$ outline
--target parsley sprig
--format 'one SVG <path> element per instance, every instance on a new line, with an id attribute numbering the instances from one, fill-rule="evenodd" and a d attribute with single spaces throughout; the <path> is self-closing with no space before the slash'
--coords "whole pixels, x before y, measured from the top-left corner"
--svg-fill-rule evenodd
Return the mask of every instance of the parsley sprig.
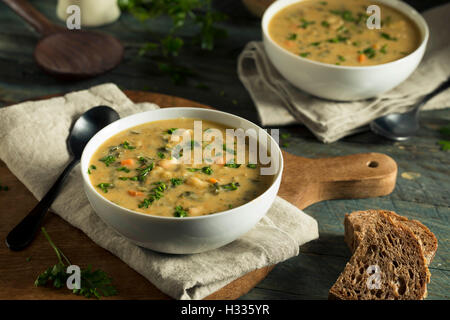
<path id="1" fill-rule="evenodd" d="M 227 16 L 224 14 L 213 10 L 211 4 L 211 0 L 119 0 L 119 5 L 123 12 L 127 11 L 134 15 L 138 20 L 143 21 L 156 18 L 160 16 L 168 16 L 172 19 L 172 24 L 167 33 L 158 38 L 156 41 L 147 42 L 139 51 L 140 56 L 153 52 L 152 58 L 156 61 L 158 69 L 163 73 L 170 76 L 172 80 L 175 84 L 182 84 L 186 82 L 186 78 L 194 74 L 191 70 L 178 64 L 173 58 L 179 56 L 187 41 L 182 35 L 182 29 L 192 30 L 193 25 L 197 33 L 193 36 L 192 44 L 199 46 L 203 50 L 213 51 L 217 39 L 223 38 L 228 35 L 224 29 L 217 27 L 217 23 L 226 20 Z"/>
<path id="2" fill-rule="evenodd" d="M 81 270 L 81 288 L 72 290 L 74 294 L 83 296 L 87 298 L 93 297 L 98 299 L 103 296 L 106 297 L 116 295 L 117 291 L 112 284 L 112 279 L 103 271 L 99 269 L 93 271 L 91 264 L 86 268 Z M 35 286 L 45 286 L 49 283 L 52 283 L 53 287 L 58 289 L 64 287 L 70 274 L 66 273 L 67 266 L 72 265 L 70 261 L 58 247 L 54 243 L 44 228 L 41 229 L 44 235 L 54 250 L 58 258 L 58 263 L 50 267 L 40 274 L 35 281 Z"/>

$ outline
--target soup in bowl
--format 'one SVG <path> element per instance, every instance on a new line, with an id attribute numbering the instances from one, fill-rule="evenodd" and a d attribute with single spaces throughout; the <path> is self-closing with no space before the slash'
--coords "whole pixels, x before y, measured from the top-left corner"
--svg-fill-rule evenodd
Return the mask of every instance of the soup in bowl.
<path id="1" fill-rule="evenodd" d="M 401 83 L 415 70 L 423 56 L 428 38 L 428 28 L 423 18 L 412 8 L 403 2 L 382 0 L 373 1 L 363 0 L 331 0 L 327 1 L 311 0 L 280 0 L 273 3 L 265 12 L 262 23 L 264 46 L 270 60 L 280 73 L 295 86 L 316 96 L 332 100 L 347 101 L 371 98 L 389 90 Z M 375 4 L 380 15 L 379 29 L 371 24 L 376 22 L 366 10 Z"/>
<path id="2" fill-rule="evenodd" d="M 193 108 L 170 108 L 146 112 L 121 119 L 107 126 L 94 136 L 84 150 L 81 161 L 81 167 L 86 194 L 93 208 L 102 220 L 126 238 L 139 245 L 160 252 L 181 254 L 202 252 L 222 246 L 236 239 L 248 231 L 265 215 L 275 199 L 280 184 L 283 165 L 281 150 L 270 135 L 256 125 L 242 118 L 226 113 L 212 110 Z M 259 133 L 254 136 L 247 136 L 242 140 L 227 140 L 226 129 L 231 130 L 236 128 Z M 262 150 L 269 156 L 263 162 L 259 158 Z M 252 141 L 257 142 L 257 156 L 251 147 Z M 202 158 L 196 159 L 196 150 Z M 244 148 L 240 147 L 244 140 Z M 198 122 L 201 127 L 199 133 Z"/>

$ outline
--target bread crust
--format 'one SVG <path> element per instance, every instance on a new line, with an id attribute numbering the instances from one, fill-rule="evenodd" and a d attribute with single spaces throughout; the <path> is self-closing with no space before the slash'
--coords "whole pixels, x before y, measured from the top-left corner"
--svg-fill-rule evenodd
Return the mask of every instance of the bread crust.
<path id="1" fill-rule="evenodd" d="M 405 222 L 411 221 L 392 212 L 380 210 L 358 211 L 346 216 L 344 221 L 345 229 L 345 240 L 354 253 L 347 265 L 329 292 L 328 298 L 334 300 L 361 299 L 423 299 L 427 294 L 427 282 L 429 278 L 428 261 L 424 255 L 424 248 L 417 236 Z M 365 288 L 369 277 L 365 270 L 368 264 L 379 263 L 383 271 L 383 288 L 375 291 Z M 354 217 L 358 216 L 364 218 L 356 224 Z M 417 222 L 414 222 L 414 227 L 418 226 Z"/>
<path id="2" fill-rule="evenodd" d="M 427 227 L 417 220 L 411 220 L 392 211 L 384 210 L 367 210 L 365 211 L 356 211 L 350 214 L 345 214 L 344 224 L 345 230 L 344 239 L 351 251 L 354 252 L 360 240 L 364 237 L 365 227 L 369 221 L 373 221 L 373 217 L 381 212 L 388 215 L 394 221 L 409 227 L 411 230 L 419 240 L 421 244 L 424 256 L 428 265 L 432 262 L 438 247 L 438 242 L 435 236 Z"/>

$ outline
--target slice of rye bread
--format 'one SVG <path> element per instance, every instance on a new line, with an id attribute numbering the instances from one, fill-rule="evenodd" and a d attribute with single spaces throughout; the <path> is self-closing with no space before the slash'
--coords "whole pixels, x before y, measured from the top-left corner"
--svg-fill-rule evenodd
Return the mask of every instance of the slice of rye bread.
<path id="1" fill-rule="evenodd" d="M 350 300 L 360 300 L 409 299 L 416 300 L 423 299 L 426 295 L 426 288 L 429 271 L 418 239 L 410 229 L 403 224 L 396 222 L 386 213 L 380 212 L 366 228 L 365 237 L 361 239 L 350 260 L 329 292 L 329 299 Z M 374 283 L 374 274 L 369 272 L 369 267 L 374 268 L 375 265 L 378 269 L 379 279 L 379 288 L 374 288 L 369 285 Z"/>
<path id="2" fill-rule="evenodd" d="M 355 250 L 361 240 L 364 236 L 366 227 L 375 220 L 378 214 L 382 212 L 390 216 L 394 221 L 409 227 L 419 240 L 423 250 L 423 253 L 428 265 L 430 264 L 437 250 L 438 244 L 436 237 L 427 227 L 417 220 L 410 220 L 407 218 L 399 215 L 394 212 L 385 210 L 368 210 L 366 211 L 357 211 L 350 214 L 346 214 L 344 222 L 345 230 L 344 239 L 352 252 Z"/>

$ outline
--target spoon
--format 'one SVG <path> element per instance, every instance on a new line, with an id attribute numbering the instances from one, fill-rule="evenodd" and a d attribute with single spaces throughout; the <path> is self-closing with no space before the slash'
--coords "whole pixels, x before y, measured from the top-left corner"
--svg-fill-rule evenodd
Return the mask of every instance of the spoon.
<path id="1" fill-rule="evenodd" d="M 104 127 L 120 118 L 117 112 L 111 108 L 106 106 L 98 106 L 89 110 L 79 117 L 72 127 L 71 132 L 67 140 L 68 149 L 73 158 L 47 193 L 42 199 L 18 225 L 10 232 L 6 238 L 6 244 L 11 250 L 18 251 L 27 247 L 33 239 L 45 215 L 56 197 L 59 193 L 63 184 L 72 168 L 80 161 L 83 150 L 90 139 L 100 130 Z"/>
<path id="2" fill-rule="evenodd" d="M 420 108 L 434 96 L 447 89 L 450 84 L 450 78 L 449 78 L 430 93 L 426 95 L 419 101 L 416 104 L 411 110 L 405 113 L 394 113 L 378 118 L 370 123 L 370 127 L 373 132 L 377 134 L 393 140 L 400 141 L 406 140 L 413 136 L 420 126 L 419 123 L 419 114 Z"/>
<path id="3" fill-rule="evenodd" d="M 109 35 L 103 33 L 91 31 L 77 30 L 72 31 L 52 23 L 25 0 L 2 0 L 7 5 L 33 27 L 42 37 L 35 47 L 34 56 L 36 62 L 45 72 L 62 79 L 81 79 L 95 76 L 112 69 L 119 64 L 123 57 L 123 46 L 117 39 Z"/>

